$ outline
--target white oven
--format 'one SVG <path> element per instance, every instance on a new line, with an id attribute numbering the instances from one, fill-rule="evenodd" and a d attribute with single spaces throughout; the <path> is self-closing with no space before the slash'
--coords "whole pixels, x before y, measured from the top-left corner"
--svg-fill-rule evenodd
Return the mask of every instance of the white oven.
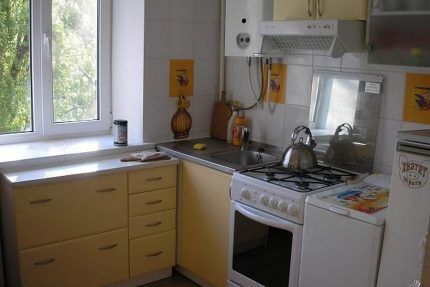
<path id="1" fill-rule="evenodd" d="M 275 164 L 234 173 L 231 188 L 231 200 L 228 272 L 228 286 L 255 287 L 267 286 L 272 287 L 294 287 L 298 286 L 305 200 L 308 195 L 341 185 L 345 185 L 347 177 L 351 177 L 351 173 L 324 167 L 319 167 L 306 171 L 299 172 L 288 170 L 277 164 Z"/>
<path id="2" fill-rule="evenodd" d="M 297 287 L 299 271 L 302 230 L 302 226 L 300 225 L 240 203 L 233 201 L 231 205 L 228 272 L 229 281 L 227 286 L 268 286 L 272 287 L 281 286 Z"/>

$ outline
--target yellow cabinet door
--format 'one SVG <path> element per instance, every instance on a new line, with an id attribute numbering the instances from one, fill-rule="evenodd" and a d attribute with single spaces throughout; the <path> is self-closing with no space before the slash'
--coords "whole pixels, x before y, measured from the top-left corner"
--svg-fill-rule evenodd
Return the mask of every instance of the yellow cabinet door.
<path id="1" fill-rule="evenodd" d="M 179 202 L 180 216 L 178 223 L 178 264 L 194 274 L 209 282 L 215 286 L 226 286 L 227 278 L 228 242 L 230 197 L 229 190 L 231 179 L 231 175 L 208 168 L 191 162 L 183 161 L 183 179 Z"/>
<path id="2" fill-rule="evenodd" d="M 175 263 L 175 230 L 172 231 L 130 240 L 130 277 L 134 277 L 140 275 L 166 268 L 172 267 Z"/>
<path id="3" fill-rule="evenodd" d="M 132 239 L 140 237 L 158 233 L 163 232 L 170 230 L 175 229 L 176 209 L 171 209 L 164 211 L 150 214 L 142 216 L 132 217 L 129 220 L 129 238 Z"/>
<path id="4" fill-rule="evenodd" d="M 314 0 L 317 1 L 317 18 L 324 19 L 332 19 L 355 20 L 366 20 L 368 7 L 367 0 Z"/>
<path id="5" fill-rule="evenodd" d="M 291 20 L 304 19 L 309 19 L 317 17 L 315 11 L 316 0 L 274 0 L 274 13 L 273 17 L 275 21 Z"/>
<path id="6" fill-rule="evenodd" d="M 153 190 L 176 186 L 177 168 L 175 164 L 170 166 L 161 167 L 157 168 L 145 169 L 134 171 L 128 173 L 129 185 L 129 192 L 130 194 L 143 192 Z"/>
<path id="7" fill-rule="evenodd" d="M 368 0 L 274 0 L 274 21 L 291 20 L 320 19 L 330 19 L 353 20 L 367 20 Z"/>
<path id="8" fill-rule="evenodd" d="M 165 210 L 172 209 L 176 208 L 176 187 L 175 187 L 135 194 L 129 196 L 129 216 L 132 217 Z"/>
<path id="9" fill-rule="evenodd" d="M 129 272 L 128 267 L 128 238 L 127 229 L 123 229 L 49 245 L 24 250 L 19 252 L 21 283 L 22 287 L 51 287 L 68 286 L 72 287 L 81 286 L 100 286 L 121 281 L 128 279 Z"/>
<path id="10" fill-rule="evenodd" d="M 14 198 L 18 246 L 18 250 L 56 242 L 120 228 L 127 226 L 128 217 L 127 212 L 127 173 L 118 173 L 82 179 L 24 187 L 15 190 Z"/>

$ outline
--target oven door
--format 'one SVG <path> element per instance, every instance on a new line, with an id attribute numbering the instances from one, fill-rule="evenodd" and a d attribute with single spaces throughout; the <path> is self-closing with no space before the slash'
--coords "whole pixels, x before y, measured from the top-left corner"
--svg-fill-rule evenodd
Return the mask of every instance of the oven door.
<path id="1" fill-rule="evenodd" d="M 296 287 L 298 283 L 302 233 L 302 226 L 245 205 L 232 201 L 231 208 L 230 224 L 228 270 L 228 286 L 245 286 Z"/>

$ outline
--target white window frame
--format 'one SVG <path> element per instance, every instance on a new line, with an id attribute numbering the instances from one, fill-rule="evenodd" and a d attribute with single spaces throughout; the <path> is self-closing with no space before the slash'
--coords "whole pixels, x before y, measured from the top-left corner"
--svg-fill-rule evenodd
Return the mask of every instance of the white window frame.
<path id="1" fill-rule="evenodd" d="M 33 131 L 20 133 L 0 135 L 0 144 L 24 142 L 55 138 L 59 138 L 67 136 L 82 136 L 89 135 L 106 134 L 110 132 L 112 121 L 111 98 L 111 30 L 112 0 L 99 0 L 98 35 L 99 35 L 98 52 L 98 91 L 99 119 L 90 121 L 59 123 L 54 123 L 52 83 L 52 76 L 51 53 L 52 49 L 51 36 L 52 32 L 51 17 L 51 0 L 30 0 L 31 4 L 31 60 L 32 65 L 31 69 L 32 73 L 32 115 Z"/>

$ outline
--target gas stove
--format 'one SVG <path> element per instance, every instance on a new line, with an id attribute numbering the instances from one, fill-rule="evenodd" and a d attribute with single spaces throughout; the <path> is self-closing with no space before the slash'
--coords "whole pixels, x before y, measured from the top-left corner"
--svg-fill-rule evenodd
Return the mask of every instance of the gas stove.
<path id="1" fill-rule="evenodd" d="M 357 177 L 357 174 L 339 169 L 321 165 L 315 168 L 304 170 L 294 170 L 283 167 L 281 163 L 273 164 L 233 173 L 231 196 L 233 200 L 253 207 L 299 224 L 303 224 L 303 217 L 305 200 L 307 196 L 315 193 L 347 184 L 348 181 Z"/>

